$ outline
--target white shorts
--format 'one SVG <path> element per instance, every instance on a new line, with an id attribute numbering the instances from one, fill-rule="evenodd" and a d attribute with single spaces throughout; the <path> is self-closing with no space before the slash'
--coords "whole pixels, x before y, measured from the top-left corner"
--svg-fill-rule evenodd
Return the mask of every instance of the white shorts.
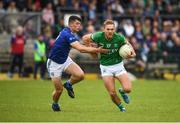
<path id="1" fill-rule="evenodd" d="M 117 76 L 121 75 L 125 73 L 127 73 L 127 72 L 124 66 L 123 62 L 113 65 L 108 66 L 100 65 L 101 74 L 102 78 L 104 76 Z"/>
<path id="2" fill-rule="evenodd" d="M 65 71 L 70 64 L 74 63 L 74 62 L 69 56 L 66 61 L 64 62 L 66 63 L 60 64 L 59 64 L 55 62 L 50 59 L 47 60 L 47 67 L 49 75 L 51 78 L 54 77 L 61 77 L 63 71 Z"/>

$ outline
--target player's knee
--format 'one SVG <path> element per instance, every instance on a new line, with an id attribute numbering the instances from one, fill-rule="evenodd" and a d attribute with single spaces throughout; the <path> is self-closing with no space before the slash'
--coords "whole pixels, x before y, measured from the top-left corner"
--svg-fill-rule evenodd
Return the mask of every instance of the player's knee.
<path id="1" fill-rule="evenodd" d="M 80 81 L 84 79 L 84 73 L 82 71 L 81 73 L 79 73 L 75 76 L 79 79 L 77 80 L 81 80 Z"/>
<path id="2" fill-rule="evenodd" d="M 131 87 L 127 87 L 123 89 L 125 93 L 130 93 L 131 91 Z"/>

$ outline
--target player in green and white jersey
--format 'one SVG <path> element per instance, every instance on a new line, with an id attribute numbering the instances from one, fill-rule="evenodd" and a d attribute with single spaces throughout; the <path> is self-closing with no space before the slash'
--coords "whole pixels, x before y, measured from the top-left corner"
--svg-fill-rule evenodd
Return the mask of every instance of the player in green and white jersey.
<path id="1" fill-rule="evenodd" d="M 119 91 L 124 101 L 128 104 L 129 102 L 129 98 L 127 94 L 131 92 L 132 87 L 130 79 L 128 78 L 128 74 L 124 67 L 122 59 L 122 57 L 120 57 L 119 52 L 120 47 L 125 44 L 128 43 L 123 35 L 119 34 L 115 32 L 115 25 L 113 21 L 111 20 L 106 20 L 104 23 L 104 31 L 100 32 L 96 32 L 92 34 L 90 34 L 84 35 L 82 39 L 86 46 L 92 46 L 93 43 L 97 44 L 97 45 L 109 50 L 109 52 L 107 53 L 100 53 L 100 57 L 99 59 L 100 63 L 101 75 L 104 82 L 104 84 L 113 102 L 117 105 L 120 110 L 120 111 L 125 112 L 125 109 L 121 101 L 116 92 L 115 87 L 115 79 L 116 79 L 121 83 L 122 87 L 122 88 L 119 89 Z M 128 58 L 136 57 L 134 56 L 136 55 L 134 51 L 133 51 L 128 55 Z"/>

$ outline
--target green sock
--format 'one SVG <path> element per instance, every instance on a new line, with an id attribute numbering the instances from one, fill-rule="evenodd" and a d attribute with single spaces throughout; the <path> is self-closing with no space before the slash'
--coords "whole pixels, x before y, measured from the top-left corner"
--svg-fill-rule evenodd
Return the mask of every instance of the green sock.
<path id="1" fill-rule="evenodd" d="M 122 109 L 124 106 L 123 107 L 122 103 L 121 103 L 117 105 L 119 109 Z"/>

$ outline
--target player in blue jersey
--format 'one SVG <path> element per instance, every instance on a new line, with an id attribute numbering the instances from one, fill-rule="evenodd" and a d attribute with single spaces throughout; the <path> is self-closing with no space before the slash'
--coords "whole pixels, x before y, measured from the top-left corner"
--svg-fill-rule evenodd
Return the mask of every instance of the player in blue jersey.
<path id="1" fill-rule="evenodd" d="M 80 31 L 81 27 L 81 18 L 80 18 L 76 16 L 70 16 L 69 19 L 68 23 L 68 27 L 64 28 L 59 34 L 52 48 L 48 58 L 47 65 L 48 71 L 54 85 L 55 89 L 53 93 L 53 98 L 52 109 L 55 111 L 59 111 L 61 110 L 59 105 L 58 102 L 59 99 L 63 90 L 63 85 L 66 90 L 67 90 L 68 94 L 71 98 L 74 98 L 75 97 L 72 85 L 84 79 L 84 73 L 80 67 L 68 56 L 71 47 L 76 49 L 80 51 L 80 52 L 99 53 L 103 53 L 108 52 L 108 50 L 101 47 L 96 48 L 92 47 L 87 47 L 79 43 L 78 39 L 76 38 L 74 34 Z M 63 84 L 62 85 L 61 76 L 63 71 L 69 73 L 71 76 L 69 80 Z"/>

